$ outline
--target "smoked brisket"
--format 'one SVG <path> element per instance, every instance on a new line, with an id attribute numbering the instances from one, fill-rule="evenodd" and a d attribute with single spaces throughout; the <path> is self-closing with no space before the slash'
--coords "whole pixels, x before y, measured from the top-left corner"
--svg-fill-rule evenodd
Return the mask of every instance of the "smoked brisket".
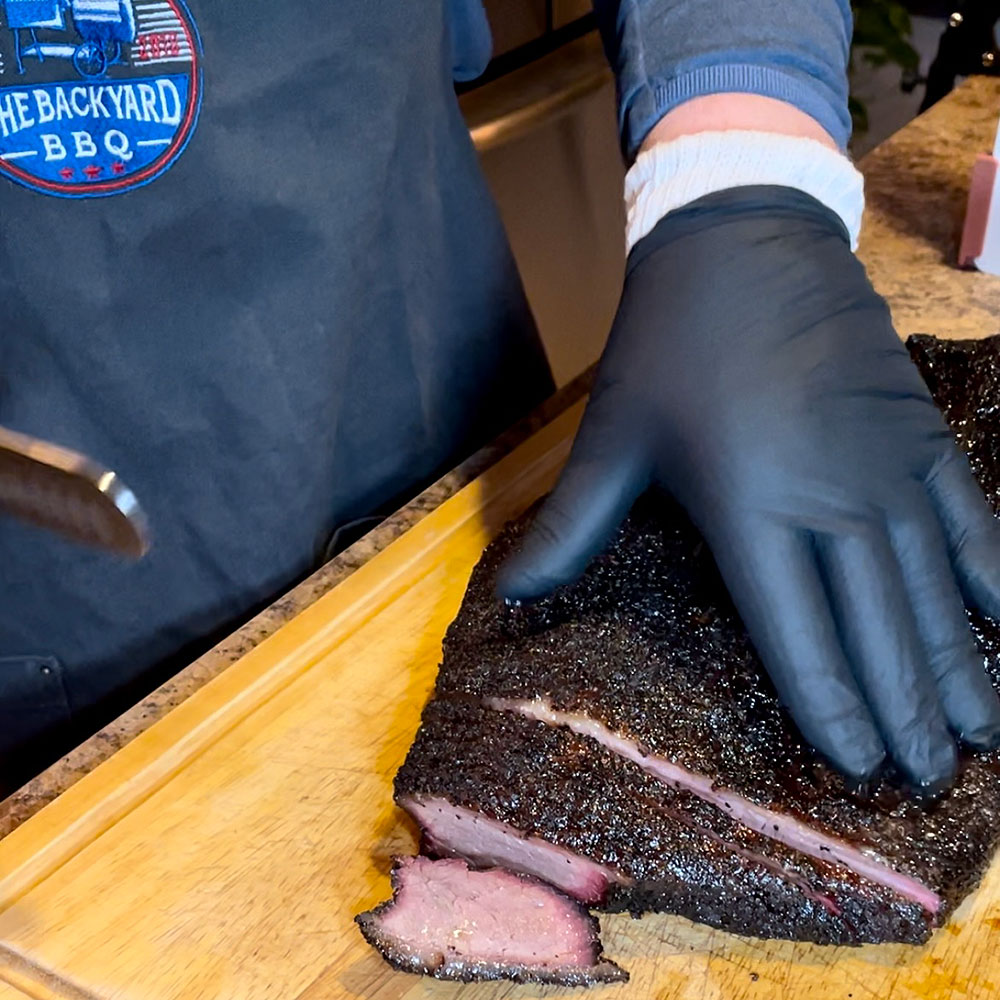
<path id="1" fill-rule="evenodd" d="M 561 877 L 558 865 L 571 869 L 569 854 L 585 859 L 606 873 L 598 894 L 582 900 L 607 911 L 666 911 L 743 934 L 827 943 L 859 943 L 888 940 L 919 942 L 928 937 L 930 920 L 921 906 L 832 862 L 817 861 L 755 832 L 690 793 L 667 786 L 588 738 L 511 713 L 494 711 L 472 702 L 437 700 L 427 706 L 418 736 L 396 780 L 396 800 L 415 816 L 425 832 L 426 848 L 436 854 L 460 856 L 477 865 L 498 863 L 495 842 L 480 847 L 483 835 L 469 827 L 469 811 L 504 831 L 502 864 L 547 880 L 575 895 L 572 876 Z M 542 867 L 529 844 L 551 844 L 564 854 Z"/>
<path id="2" fill-rule="evenodd" d="M 741 934 L 836 944 L 924 941 L 980 881 L 1000 839 L 1000 751 L 974 754 L 963 748 L 959 776 L 952 790 L 933 803 L 916 801 L 891 767 L 869 788 L 852 788 L 805 744 L 779 702 L 738 618 L 706 546 L 683 512 L 664 496 L 648 495 L 636 505 L 607 552 L 595 559 L 579 581 L 528 607 L 505 607 L 494 596 L 495 573 L 530 525 L 531 512 L 506 527 L 475 567 L 462 608 L 447 633 L 436 689 L 396 783 L 396 799 L 422 826 L 426 851 L 486 868 L 496 864 L 549 882 L 584 904 L 604 910 L 665 911 Z M 962 445 L 995 510 L 1000 508 L 1000 339 L 953 343 L 918 336 L 909 340 L 910 351 Z M 970 613 L 992 682 L 1000 691 L 1000 625 Z"/>

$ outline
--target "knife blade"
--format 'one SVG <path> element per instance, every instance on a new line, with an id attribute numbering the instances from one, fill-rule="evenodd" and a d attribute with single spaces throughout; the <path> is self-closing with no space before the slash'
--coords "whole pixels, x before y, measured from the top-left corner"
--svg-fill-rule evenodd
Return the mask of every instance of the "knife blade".
<path id="1" fill-rule="evenodd" d="M 0 511 L 87 545 L 135 559 L 140 558 L 149 548 L 148 523 L 135 495 L 116 474 L 85 455 L 58 445 L 0 427 Z"/>

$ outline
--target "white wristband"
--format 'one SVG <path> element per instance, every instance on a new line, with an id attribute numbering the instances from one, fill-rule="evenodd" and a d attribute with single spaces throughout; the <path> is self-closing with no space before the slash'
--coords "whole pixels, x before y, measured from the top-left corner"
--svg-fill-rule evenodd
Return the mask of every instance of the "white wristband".
<path id="1" fill-rule="evenodd" d="M 668 213 L 707 195 L 735 187 L 755 185 L 778 185 L 797 189 L 817 199 L 840 217 L 850 236 L 852 251 L 857 247 L 864 204 L 864 178 L 846 156 L 813 139 L 766 132 L 733 130 L 686 135 L 654 146 L 640 154 L 625 177 L 626 233 L 628 251 Z"/>

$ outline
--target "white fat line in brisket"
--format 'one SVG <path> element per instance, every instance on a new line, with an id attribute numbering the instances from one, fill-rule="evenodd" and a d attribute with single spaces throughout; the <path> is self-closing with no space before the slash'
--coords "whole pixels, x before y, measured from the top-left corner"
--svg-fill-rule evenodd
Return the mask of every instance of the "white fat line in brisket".
<path id="1" fill-rule="evenodd" d="M 632 761 L 653 777 L 672 787 L 687 789 L 703 800 L 723 810 L 737 821 L 773 839 L 822 861 L 833 860 L 923 906 L 931 916 L 936 915 L 942 906 L 940 896 L 913 879 L 894 870 L 884 861 L 842 839 L 802 822 L 783 812 L 766 809 L 663 757 L 643 751 L 637 743 L 609 730 L 602 724 L 584 715 L 555 711 L 545 699 L 521 700 L 487 699 L 488 707 L 502 711 L 511 711 L 553 726 L 563 726 L 580 735 L 589 736 L 625 759 Z"/>
<path id="2" fill-rule="evenodd" d="M 686 790 L 666 785 L 591 739 L 513 713 L 499 712 L 470 702 L 441 700 L 428 704 L 418 736 L 396 780 L 396 800 L 414 816 L 423 831 L 426 851 L 441 856 L 458 856 L 477 866 L 502 866 L 541 878 L 597 908 L 632 912 L 665 911 L 746 935 L 848 944 L 893 940 L 919 943 L 929 936 L 932 921 L 923 907 L 835 862 L 816 860 L 756 833 Z"/>

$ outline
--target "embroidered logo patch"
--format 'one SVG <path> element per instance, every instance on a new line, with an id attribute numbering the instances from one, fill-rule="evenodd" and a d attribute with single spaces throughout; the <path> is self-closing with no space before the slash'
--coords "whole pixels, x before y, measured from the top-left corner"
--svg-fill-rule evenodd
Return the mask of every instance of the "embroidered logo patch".
<path id="1" fill-rule="evenodd" d="M 169 168 L 184 149 L 196 125 L 202 94 L 201 51 L 198 33 L 184 0 L 0 0 L 0 173 L 38 191 L 65 197 L 92 197 L 116 194 L 150 182 Z"/>

